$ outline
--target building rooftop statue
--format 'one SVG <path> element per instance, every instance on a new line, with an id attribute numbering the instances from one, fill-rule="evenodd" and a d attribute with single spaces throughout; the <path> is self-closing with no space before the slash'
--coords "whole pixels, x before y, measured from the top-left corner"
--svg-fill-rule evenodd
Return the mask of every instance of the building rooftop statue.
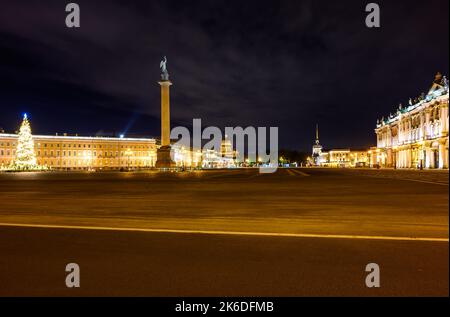
<path id="1" fill-rule="evenodd" d="M 164 58 L 160 63 L 161 73 L 161 79 L 165 81 L 168 81 L 169 79 L 169 74 L 167 68 L 167 58 L 165 55 Z"/>
<path id="2" fill-rule="evenodd" d="M 428 94 L 422 93 L 419 97 L 415 98 L 409 98 L 408 106 L 404 107 L 400 102 L 398 110 L 394 116 L 390 116 L 386 119 L 383 117 L 381 121 L 377 121 L 377 128 L 396 120 L 396 119 L 400 114 L 409 112 L 420 106 L 423 102 L 428 102 L 438 97 L 449 93 L 448 79 L 439 72 L 435 76 L 434 80 L 430 89 L 429 88 Z"/>

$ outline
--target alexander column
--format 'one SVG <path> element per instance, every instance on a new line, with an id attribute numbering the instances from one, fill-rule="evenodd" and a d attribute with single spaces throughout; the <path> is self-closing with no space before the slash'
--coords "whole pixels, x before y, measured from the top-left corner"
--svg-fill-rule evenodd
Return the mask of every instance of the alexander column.
<path id="1" fill-rule="evenodd" d="M 174 168 L 176 165 L 171 156 L 170 133 L 170 87 L 172 83 L 169 79 L 169 75 L 167 69 L 167 59 L 164 55 L 164 60 L 160 62 L 160 67 L 162 71 L 161 76 L 161 81 L 157 82 L 161 85 L 161 146 L 157 151 L 157 155 L 156 168 Z"/>

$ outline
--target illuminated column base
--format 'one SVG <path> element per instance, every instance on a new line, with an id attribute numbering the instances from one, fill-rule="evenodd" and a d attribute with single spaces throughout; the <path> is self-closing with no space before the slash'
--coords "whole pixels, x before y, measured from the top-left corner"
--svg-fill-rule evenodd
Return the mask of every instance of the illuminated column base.
<path id="1" fill-rule="evenodd" d="M 176 167 L 176 163 L 172 160 L 171 153 L 171 147 L 169 146 L 161 146 L 157 151 L 157 160 L 155 166 L 156 168 L 165 169 L 174 168 Z"/>

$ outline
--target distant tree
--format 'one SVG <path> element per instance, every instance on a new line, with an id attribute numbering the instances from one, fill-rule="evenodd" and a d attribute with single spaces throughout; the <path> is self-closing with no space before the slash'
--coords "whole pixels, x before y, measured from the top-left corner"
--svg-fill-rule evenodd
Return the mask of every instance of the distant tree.
<path id="1" fill-rule="evenodd" d="M 279 151 L 279 155 L 280 161 L 283 160 L 283 163 L 296 163 L 300 164 L 302 163 L 306 163 L 308 155 L 307 153 L 300 151 L 293 150 L 287 149 L 282 149 Z"/>

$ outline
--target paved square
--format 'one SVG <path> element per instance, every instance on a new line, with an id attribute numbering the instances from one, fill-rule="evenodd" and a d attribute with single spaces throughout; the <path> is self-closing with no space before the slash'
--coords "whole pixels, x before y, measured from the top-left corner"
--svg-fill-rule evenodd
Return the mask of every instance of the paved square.
<path id="1" fill-rule="evenodd" d="M 0 251 L 3 256 L 0 262 L 0 295 L 168 295 L 172 296 L 205 295 L 288 295 L 448 295 L 448 171 L 301 169 L 280 169 L 274 174 L 260 174 L 254 169 L 200 171 L 166 174 L 155 172 L 121 173 L 46 173 L 0 174 Z M 66 289 L 64 284 L 65 264 L 73 261 L 79 263 L 83 272 L 83 286 L 79 289 Z M 365 265 L 375 261 L 381 266 L 382 287 L 378 289 L 365 288 Z"/>

